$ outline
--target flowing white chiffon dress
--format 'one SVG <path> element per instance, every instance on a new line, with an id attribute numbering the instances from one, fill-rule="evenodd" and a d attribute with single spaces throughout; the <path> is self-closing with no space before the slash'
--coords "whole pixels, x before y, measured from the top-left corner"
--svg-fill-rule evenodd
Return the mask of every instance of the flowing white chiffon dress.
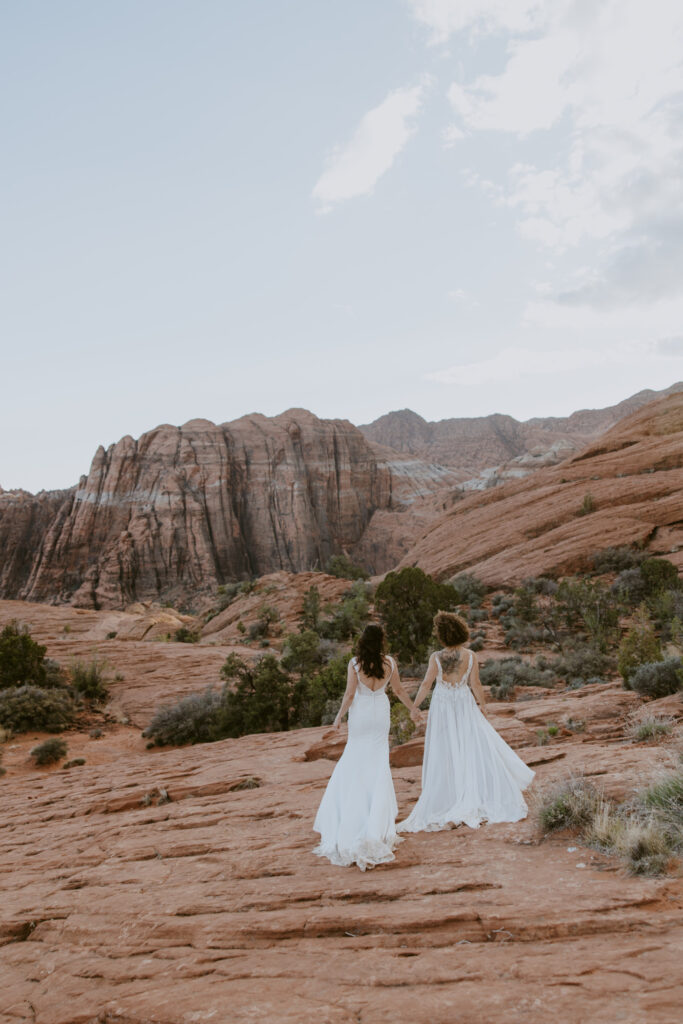
<path id="1" fill-rule="evenodd" d="M 313 827 L 320 835 L 320 842 L 313 852 L 319 856 L 326 857 L 335 865 L 346 866 L 356 863 L 361 870 L 394 860 L 394 847 L 403 840 L 396 833 L 395 821 L 398 810 L 389 763 L 390 704 L 385 689 L 394 668 L 394 662 L 390 657 L 391 673 L 377 690 L 372 690 L 359 679 L 357 658 L 352 661 L 359 683 L 349 709 L 347 742 L 344 751 L 331 776 L 317 813 Z"/>
<path id="2" fill-rule="evenodd" d="M 477 829 L 482 822 L 514 822 L 526 817 L 528 809 L 521 792 L 531 784 L 535 774 L 504 741 L 480 711 L 468 684 L 474 658 L 470 650 L 467 672 L 458 683 L 444 681 L 441 663 L 437 655 L 437 678 L 429 710 L 424 749 L 421 796 L 409 816 L 398 825 L 398 830 L 408 832 L 435 831 L 463 823 Z"/>

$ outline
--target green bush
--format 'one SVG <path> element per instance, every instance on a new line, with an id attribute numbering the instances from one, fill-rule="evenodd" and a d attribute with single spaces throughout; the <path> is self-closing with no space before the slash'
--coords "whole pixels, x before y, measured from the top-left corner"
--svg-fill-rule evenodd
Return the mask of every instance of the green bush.
<path id="1" fill-rule="evenodd" d="M 67 745 L 65 741 L 57 737 L 52 737 L 32 749 L 31 754 L 37 766 L 47 766 L 56 763 L 65 757 L 67 752 Z"/>
<path id="2" fill-rule="evenodd" d="M 289 634 L 285 637 L 281 662 L 282 667 L 288 672 L 292 672 L 301 676 L 313 674 L 324 662 L 324 655 L 322 650 L 320 638 L 317 633 L 312 630 L 305 630 L 297 634 Z"/>
<path id="3" fill-rule="evenodd" d="M 465 604 L 470 606 L 470 608 L 479 608 L 485 598 L 487 591 L 486 585 L 472 574 L 462 573 L 455 577 L 450 581 L 450 585 L 455 591 L 455 602 L 458 604 Z"/>
<path id="4" fill-rule="evenodd" d="M 641 603 L 646 597 L 646 587 L 645 582 L 639 568 L 631 568 L 620 572 L 611 588 L 616 597 L 629 606 L 634 607 Z"/>
<path id="5" fill-rule="evenodd" d="M 583 683 L 597 678 L 614 670 L 615 666 L 615 659 L 610 655 L 590 645 L 580 644 L 576 648 L 564 650 L 562 654 L 554 658 L 548 658 L 542 655 L 537 658 L 536 663 L 537 668 L 550 670 L 556 677 L 570 683 L 579 681 Z"/>
<path id="6" fill-rule="evenodd" d="M 593 644 L 604 649 L 617 638 L 621 608 L 615 594 L 604 583 L 585 580 L 563 580 L 558 587 L 556 598 L 557 607 L 566 627 L 570 630 L 577 625 L 583 628 Z"/>
<path id="7" fill-rule="evenodd" d="M 592 494 L 588 493 L 584 495 L 582 504 L 577 513 L 578 516 L 584 516 L 593 513 L 597 507 L 595 499 Z"/>
<path id="8" fill-rule="evenodd" d="M 658 739 L 671 733 L 675 721 L 672 717 L 648 714 L 640 718 L 632 720 L 629 724 L 626 731 L 627 738 L 635 742 L 643 742 Z"/>
<path id="9" fill-rule="evenodd" d="M 661 645 L 645 607 L 641 606 L 636 614 L 634 626 L 627 632 L 619 647 L 618 662 L 618 669 L 623 679 L 625 688 L 630 689 L 631 685 L 630 680 L 634 672 L 639 666 L 662 660 Z"/>
<path id="10" fill-rule="evenodd" d="M 664 660 L 641 664 L 632 671 L 629 677 L 629 685 L 631 689 L 645 696 L 653 698 L 659 698 L 673 694 L 683 688 L 683 660 L 679 657 L 671 657 Z"/>
<path id="11" fill-rule="evenodd" d="M 390 731 L 391 747 L 400 745 L 408 741 L 412 736 L 415 730 L 415 726 L 406 707 L 402 703 L 398 701 L 391 706 L 390 721 Z"/>
<path id="12" fill-rule="evenodd" d="M 434 614 L 440 610 L 452 610 L 459 602 L 459 592 L 451 585 L 438 583 L 418 568 L 409 567 L 396 571 L 390 572 L 376 589 L 375 606 L 384 624 L 390 649 L 401 662 L 421 661 L 426 659 L 432 631 Z"/>
<path id="13" fill-rule="evenodd" d="M 637 568 L 645 556 L 642 552 L 627 545 L 608 547 L 595 553 L 591 559 L 593 571 L 598 574 L 619 573 Z"/>
<path id="14" fill-rule="evenodd" d="M 186 626 L 181 626 L 174 632 L 174 641 L 182 643 L 197 643 L 200 638 L 200 633 L 196 630 L 194 630 Z"/>
<path id="15" fill-rule="evenodd" d="M 319 624 L 319 634 L 326 638 L 341 641 L 350 639 L 358 635 L 363 629 L 369 618 L 369 604 L 366 587 L 362 582 L 356 581 L 338 606 L 327 610 L 332 612 L 332 616 Z"/>
<path id="16" fill-rule="evenodd" d="M 326 573 L 335 577 L 353 580 L 364 580 L 368 579 L 370 574 L 361 566 L 353 563 L 346 554 L 338 554 L 331 557 L 325 569 Z"/>
<path id="17" fill-rule="evenodd" d="M 539 823 L 545 832 L 571 827 L 586 828 L 600 806 L 600 796 L 592 785 L 582 778 L 572 776 L 550 786 L 538 797 L 535 809 Z"/>
<path id="18" fill-rule="evenodd" d="M 509 698 L 516 686 L 533 686 L 552 687 L 557 681 L 555 674 L 543 668 L 538 668 L 523 660 L 518 656 L 486 661 L 480 670 L 480 679 L 483 685 L 491 686 L 491 696 L 497 700 L 504 700 Z"/>
<path id="19" fill-rule="evenodd" d="M 59 732 L 72 726 L 76 717 L 76 710 L 72 697 L 66 690 L 54 689 L 45 689 L 30 685 L 13 687 L 0 692 L 0 726 L 15 733 L 34 731 Z"/>
<path id="20" fill-rule="evenodd" d="M 317 587 L 313 586 L 305 591 L 303 598 L 303 602 L 301 618 L 301 628 L 304 630 L 310 630 L 318 632 L 320 623 L 321 603 L 319 591 Z"/>
<path id="21" fill-rule="evenodd" d="M 643 560 L 640 565 L 639 570 L 645 584 L 647 594 L 651 595 L 669 589 L 677 589 L 681 586 L 676 566 L 667 559 L 650 557 Z"/>
<path id="22" fill-rule="evenodd" d="M 218 712 L 222 701 L 221 693 L 210 688 L 203 692 L 189 695 L 183 698 L 174 705 L 165 705 L 158 709 L 149 725 L 142 735 L 152 741 L 153 745 L 161 746 L 168 745 L 179 745 L 209 742 L 219 738 L 217 727 Z"/>
<path id="23" fill-rule="evenodd" d="M 46 660 L 46 647 L 33 640 L 27 628 L 13 620 L 0 631 L 0 689 L 24 685 L 45 686 L 47 681 Z"/>
<path id="24" fill-rule="evenodd" d="M 105 682 L 105 676 L 107 669 L 107 663 L 94 657 L 89 661 L 77 660 L 72 663 L 70 670 L 71 684 L 76 693 L 83 698 L 94 703 L 104 703 L 108 696 L 108 689 Z"/>
<path id="25" fill-rule="evenodd" d="M 271 654 L 265 655 L 253 666 L 247 665 L 239 656 L 232 654 L 226 660 L 221 670 L 221 677 L 226 681 L 218 714 L 217 726 L 220 736 L 234 737 L 257 732 L 284 731 L 293 726 L 298 718 L 298 704 L 301 698 L 300 690 Z"/>

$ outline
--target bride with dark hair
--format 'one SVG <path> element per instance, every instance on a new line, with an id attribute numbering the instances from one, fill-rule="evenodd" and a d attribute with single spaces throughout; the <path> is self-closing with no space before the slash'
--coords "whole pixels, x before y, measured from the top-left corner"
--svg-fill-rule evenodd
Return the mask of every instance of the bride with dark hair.
<path id="1" fill-rule="evenodd" d="M 356 656 L 349 662 L 346 689 L 333 729 L 339 729 L 344 715 L 348 709 L 348 737 L 344 751 L 334 770 L 320 804 L 313 827 L 320 835 L 320 842 L 313 853 L 326 857 L 335 865 L 345 866 L 356 863 L 361 870 L 395 859 L 393 849 L 401 840 L 396 834 L 395 819 L 398 811 L 389 762 L 390 706 L 386 691 L 388 685 L 411 713 L 413 706 L 400 681 L 395 661 L 384 653 L 384 633 L 381 626 L 372 624 L 366 627 L 358 643 Z"/>

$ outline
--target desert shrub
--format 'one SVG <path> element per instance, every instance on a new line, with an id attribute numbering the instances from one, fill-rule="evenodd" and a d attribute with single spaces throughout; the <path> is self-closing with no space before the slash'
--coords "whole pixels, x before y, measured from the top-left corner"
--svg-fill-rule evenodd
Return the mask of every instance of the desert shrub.
<path id="1" fill-rule="evenodd" d="M 679 588 L 680 582 L 676 566 L 667 559 L 650 557 L 643 560 L 639 566 L 639 570 L 645 584 L 647 595 L 653 595 L 661 591 Z"/>
<path id="2" fill-rule="evenodd" d="M 510 595 L 500 594 L 496 594 L 493 599 L 491 613 L 491 618 L 500 618 L 508 614 L 514 606 L 514 598 Z"/>
<path id="3" fill-rule="evenodd" d="M 216 721 L 219 708 L 221 704 L 221 693 L 210 688 L 203 692 L 186 696 L 173 705 L 165 705 L 158 709 L 149 725 L 142 735 L 152 741 L 153 745 L 161 746 L 168 745 L 181 745 L 208 742 L 217 738 Z"/>
<path id="4" fill-rule="evenodd" d="M 288 673 L 283 670 L 275 657 L 271 653 L 262 657 L 253 665 L 247 665 L 239 656 L 232 654 L 226 660 L 221 670 L 221 677 L 226 681 L 218 714 L 217 726 L 220 736 L 235 737 L 256 732 L 285 731 L 297 723 L 299 710 L 297 706 L 301 698 L 301 687 L 296 687 Z"/>
<path id="5" fill-rule="evenodd" d="M 469 624 L 473 624 L 488 620 L 488 612 L 483 608 L 473 608 L 468 611 L 467 616 L 467 620 Z"/>
<path id="6" fill-rule="evenodd" d="M 537 799 L 535 810 L 540 826 L 547 832 L 570 827 L 585 828 L 591 821 L 600 805 L 600 796 L 594 787 L 583 778 L 575 776 L 570 776 L 545 789 Z"/>
<path id="7" fill-rule="evenodd" d="M 86 761 L 83 757 L 79 757 L 70 760 L 64 763 L 62 767 L 64 769 L 70 769 L 74 767 L 86 765 Z"/>
<path id="8" fill-rule="evenodd" d="M 455 577 L 450 581 L 450 585 L 456 592 L 455 600 L 457 604 L 465 604 L 470 606 L 470 608 L 475 609 L 480 607 L 487 593 L 487 589 L 485 584 L 472 574 L 462 573 Z"/>
<path id="9" fill-rule="evenodd" d="M 67 743 L 62 739 L 57 737 L 53 737 L 34 747 L 31 751 L 31 755 L 34 761 L 37 766 L 47 766 L 55 763 L 65 757 L 67 752 Z"/>
<path id="10" fill-rule="evenodd" d="M 655 876 L 664 873 L 672 855 L 672 848 L 669 836 L 660 821 L 654 817 L 649 820 L 640 821 L 633 818 L 628 820 L 616 841 L 616 850 L 626 862 L 629 873 L 636 875 Z"/>
<path id="11" fill-rule="evenodd" d="M 569 683 L 577 681 L 585 682 L 596 679 L 613 670 L 616 662 L 612 656 L 590 645 L 581 644 L 572 649 L 566 649 L 558 657 L 550 658 L 540 655 L 536 661 L 536 667 L 543 669 L 548 669 L 557 677 Z"/>
<path id="12" fill-rule="evenodd" d="M 452 610 L 459 601 L 459 593 L 452 585 L 438 583 L 416 566 L 389 573 L 376 589 L 375 606 L 384 624 L 390 648 L 401 662 L 426 660 L 434 616 L 438 610 Z"/>
<path id="13" fill-rule="evenodd" d="M 538 609 L 535 598 L 535 592 L 526 586 L 522 586 L 516 589 L 514 596 L 513 614 L 516 619 L 522 622 L 529 623 L 536 621 L 538 617 Z"/>
<path id="14" fill-rule="evenodd" d="M 485 645 L 484 641 L 480 636 L 470 641 L 469 646 L 472 651 L 477 652 L 481 651 Z"/>
<path id="15" fill-rule="evenodd" d="M 626 688 L 631 688 L 630 680 L 634 672 L 639 666 L 662 660 L 661 645 L 647 611 L 645 607 L 641 606 L 636 615 L 634 625 L 625 635 L 619 647 L 618 660 L 618 668 Z"/>
<path id="16" fill-rule="evenodd" d="M 94 657 L 88 661 L 75 660 L 70 667 L 71 686 L 79 696 L 93 703 L 104 703 L 109 695 L 105 680 L 108 664 Z"/>
<path id="17" fill-rule="evenodd" d="M 671 733 L 675 720 L 668 716 L 649 714 L 641 717 L 632 719 L 627 726 L 626 733 L 627 738 L 635 742 L 641 742 L 658 739 Z"/>
<path id="18" fill-rule="evenodd" d="M 680 631 L 680 624 L 683 619 L 683 590 L 665 590 L 658 592 L 646 600 L 657 629 L 661 632 L 663 641 L 673 640 Z"/>
<path id="19" fill-rule="evenodd" d="M 683 688 L 683 660 L 679 657 L 671 657 L 664 660 L 641 664 L 632 671 L 629 677 L 629 687 L 642 695 L 656 699 L 673 694 Z"/>
<path id="20" fill-rule="evenodd" d="M 545 669 L 540 669 L 523 660 L 517 656 L 497 660 L 491 659 L 484 663 L 480 670 L 480 679 L 483 685 L 491 686 L 491 696 L 497 700 L 505 700 L 513 693 L 516 686 L 536 686 L 551 687 L 557 681 L 554 673 Z"/>
<path id="21" fill-rule="evenodd" d="M 266 638 L 270 634 L 271 626 L 280 619 L 280 614 L 276 609 L 269 605 L 263 603 L 258 610 L 258 616 L 256 622 L 251 625 L 248 632 L 250 639 L 254 640 Z"/>
<path id="22" fill-rule="evenodd" d="M 200 633 L 196 630 L 194 630 L 186 626 L 181 626 L 174 632 L 174 641 L 182 643 L 197 643 L 200 638 Z"/>
<path id="23" fill-rule="evenodd" d="M 637 569 L 644 557 L 644 552 L 626 545 L 611 546 L 594 553 L 591 559 L 593 571 L 598 574 L 615 573 L 621 573 L 627 570 Z"/>
<path id="24" fill-rule="evenodd" d="M 621 600 L 628 605 L 633 607 L 641 603 L 644 599 L 646 595 L 646 589 L 645 582 L 639 568 L 630 568 L 620 572 L 611 588 L 613 593 Z"/>
<path id="25" fill-rule="evenodd" d="M 577 513 L 578 516 L 585 516 L 595 511 L 597 507 L 596 501 L 592 494 L 586 493 L 584 496 L 582 503 Z"/>
<path id="26" fill-rule="evenodd" d="M 59 732 L 70 727 L 75 722 L 76 710 L 72 697 L 67 690 L 49 689 L 28 685 L 13 687 L 0 692 L 0 726 L 15 733 L 34 731 Z"/>
<path id="27" fill-rule="evenodd" d="M 656 817 L 665 827 L 670 836 L 672 846 L 676 849 L 681 849 L 683 842 L 683 768 L 679 768 L 664 775 L 657 781 L 637 794 L 637 804 L 647 812 Z"/>
<path id="28" fill-rule="evenodd" d="M 364 580 L 369 578 L 369 574 L 365 568 L 352 562 L 350 558 L 345 554 L 338 554 L 331 557 L 326 567 L 327 574 L 340 578 L 344 578 L 352 580 Z"/>
<path id="29" fill-rule="evenodd" d="M 530 623 L 522 623 L 513 618 L 506 621 L 505 626 L 504 641 L 506 645 L 514 650 L 525 651 L 548 641 L 548 634 L 544 628 Z"/>
<path id="30" fill-rule="evenodd" d="M 297 710 L 296 720 L 293 724 L 303 726 L 313 726 L 321 724 L 331 724 L 338 710 L 346 687 L 348 667 L 350 653 L 340 653 L 329 660 L 329 662 L 312 675 L 304 677 L 298 689 Z M 331 718 L 327 720 L 332 709 L 334 709 Z"/>
<path id="31" fill-rule="evenodd" d="M 359 634 L 367 622 L 369 615 L 369 604 L 366 586 L 362 582 L 356 581 L 338 606 L 328 609 L 332 612 L 331 617 L 320 623 L 319 628 L 320 635 L 328 639 L 343 641 L 354 637 Z"/>
<path id="32" fill-rule="evenodd" d="M 0 689 L 16 686 L 31 685 L 44 687 L 48 685 L 46 665 L 46 647 L 33 640 L 28 629 L 14 620 L 4 627 L 0 633 Z"/>
<path id="33" fill-rule="evenodd" d="M 599 581 L 593 582 L 586 580 L 564 580 L 559 584 L 556 596 L 557 607 L 568 629 L 578 625 L 583 628 L 593 644 L 603 649 L 616 639 L 618 633 L 620 610 L 619 602 L 612 590 Z"/>
<path id="34" fill-rule="evenodd" d="M 318 631 L 320 623 L 321 604 L 319 591 L 317 587 L 313 586 L 308 589 L 304 592 L 302 610 L 300 622 L 302 630 L 309 630 Z"/>
<path id="35" fill-rule="evenodd" d="M 299 633 L 289 634 L 285 637 L 281 662 L 282 667 L 287 671 L 295 673 L 301 676 L 314 673 L 324 662 L 324 656 L 319 636 L 312 630 L 306 630 Z"/>
<path id="36" fill-rule="evenodd" d="M 390 721 L 390 730 L 391 746 L 396 746 L 406 742 L 411 738 L 415 730 L 415 726 L 405 705 L 397 701 L 391 706 Z"/>
<path id="37" fill-rule="evenodd" d="M 558 583 L 554 580 L 547 577 L 527 577 L 522 582 L 521 587 L 535 595 L 554 596 L 558 589 Z"/>

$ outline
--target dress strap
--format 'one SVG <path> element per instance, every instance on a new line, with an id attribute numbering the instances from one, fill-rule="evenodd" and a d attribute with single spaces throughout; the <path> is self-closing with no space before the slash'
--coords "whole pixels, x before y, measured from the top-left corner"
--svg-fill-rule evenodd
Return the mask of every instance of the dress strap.
<path id="1" fill-rule="evenodd" d="M 473 652 L 469 649 L 469 661 L 467 671 L 464 678 L 464 682 L 468 684 L 469 682 L 469 678 L 474 661 L 474 657 Z"/>
<path id="2" fill-rule="evenodd" d="M 443 672 L 441 663 L 439 657 L 436 652 L 434 656 L 438 667 L 437 678 L 438 681 L 443 681 Z"/>

